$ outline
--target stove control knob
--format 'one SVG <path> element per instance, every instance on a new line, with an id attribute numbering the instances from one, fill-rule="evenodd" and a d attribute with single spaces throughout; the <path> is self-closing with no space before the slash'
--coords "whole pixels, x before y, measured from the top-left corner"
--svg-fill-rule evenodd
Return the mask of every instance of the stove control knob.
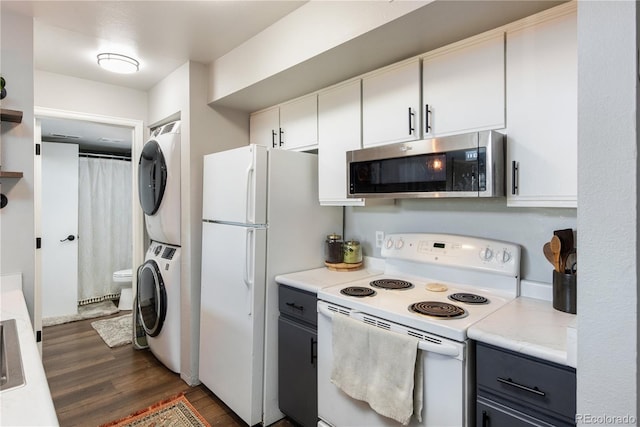
<path id="1" fill-rule="evenodd" d="M 511 254 L 507 250 L 503 250 L 496 254 L 496 259 L 499 263 L 503 264 L 508 263 L 511 259 Z"/>
<path id="2" fill-rule="evenodd" d="M 403 239 L 400 239 L 396 242 L 395 247 L 397 249 L 402 249 L 404 245 L 404 243 Z"/>
<path id="3" fill-rule="evenodd" d="M 487 261 L 491 260 L 493 256 L 493 252 L 490 248 L 486 247 L 480 250 L 480 254 L 479 255 L 481 260 L 486 261 Z"/>
<path id="4" fill-rule="evenodd" d="M 386 248 L 389 249 L 393 248 L 394 244 L 393 240 L 390 237 L 386 242 Z"/>

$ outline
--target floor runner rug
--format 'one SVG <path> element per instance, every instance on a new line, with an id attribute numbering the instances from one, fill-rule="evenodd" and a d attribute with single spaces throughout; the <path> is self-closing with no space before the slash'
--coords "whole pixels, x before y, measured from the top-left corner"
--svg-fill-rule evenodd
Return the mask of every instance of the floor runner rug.
<path id="1" fill-rule="evenodd" d="M 183 394 L 171 398 L 157 403 L 149 407 L 134 413 L 125 418 L 104 424 L 99 427 L 202 427 L 210 427 L 210 425 L 198 412 L 186 398 Z"/>
<path id="2" fill-rule="evenodd" d="M 117 306 L 110 300 L 79 306 L 77 314 L 62 316 L 51 317 L 42 319 L 42 325 L 46 327 L 66 323 L 109 315 L 117 313 L 119 310 Z"/>
<path id="3" fill-rule="evenodd" d="M 92 322 L 91 325 L 110 348 L 121 346 L 131 343 L 133 331 L 132 324 L 132 314 L 127 314 L 118 317 L 100 320 Z"/>

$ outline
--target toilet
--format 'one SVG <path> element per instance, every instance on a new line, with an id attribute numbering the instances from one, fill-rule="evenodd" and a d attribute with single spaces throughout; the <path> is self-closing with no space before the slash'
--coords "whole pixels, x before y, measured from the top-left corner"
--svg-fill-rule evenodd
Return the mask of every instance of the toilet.
<path id="1" fill-rule="evenodd" d="M 133 306 L 132 279 L 132 269 L 123 269 L 125 270 L 120 270 L 113 273 L 113 281 L 121 286 L 121 290 L 118 308 L 120 310 L 132 310 Z"/>

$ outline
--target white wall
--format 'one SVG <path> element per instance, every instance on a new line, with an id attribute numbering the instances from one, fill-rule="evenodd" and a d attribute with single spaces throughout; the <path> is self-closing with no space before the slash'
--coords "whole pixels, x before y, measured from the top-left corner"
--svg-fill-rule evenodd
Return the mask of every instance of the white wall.
<path id="1" fill-rule="evenodd" d="M 578 86 L 579 90 L 578 143 L 578 202 L 579 256 L 580 264 L 577 301 L 578 330 L 577 383 L 577 413 L 598 416 L 638 416 L 638 192 L 638 31 L 638 3 L 629 1 L 606 2 L 600 1 L 578 2 Z M 604 419 L 603 425 L 623 424 Z M 583 418 L 581 425 L 594 424 Z"/>
<path id="2" fill-rule="evenodd" d="M 201 253 L 202 172 L 203 155 L 213 152 L 248 144 L 248 114 L 221 109 L 212 109 L 207 104 L 208 70 L 205 65 L 189 61 L 164 79 L 149 92 L 149 115 L 151 123 L 165 122 L 169 118 L 175 119 L 179 116 L 182 122 L 181 145 L 181 244 L 182 255 L 181 276 L 181 362 L 180 375 L 187 383 L 193 385 L 199 383 L 198 372 Z"/>
<path id="3" fill-rule="evenodd" d="M 141 91 L 43 71 L 36 69 L 34 84 L 34 106 L 45 108 L 136 120 L 147 121 L 147 93 Z"/>
<path id="4" fill-rule="evenodd" d="M 505 197 L 493 200 L 482 199 L 436 200 L 414 199 L 398 200 L 392 206 L 353 207 L 347 208 L 345 213 L 346 239 L 354 238 L 360 240 L 365 255 L 380 256 L 380 249 L 375 248 L 375 231 L 391 232 L 441 232 L 455 234 L 463 234 L 507 241 L 522 245 L 521 278 L 551 285 L 553 268 L 543 255 L 542 246 L 551 239 L 554 230 L 568 228 L 576 229 L 576 209 L 507 208 Z M 578 232 L 578 245 L 582 235 Z"/>
<path id="5" fill-rule="evenodd" d="M 2 100 L 2 108 L 21 110 L 23 114 L 22 123 L 18 124 L 1 122 L 1 167 L 3 171 L 21 171 L 24 175 L 22 179 L 1 179 L 0 191 L 8 197 L 8 205 L 0 211 L 0 275 L 23 273 L 23 290 L 31 319 L 34 320 L 34 267 L 35 245 L 34 218 L 34 151 L 33 134 L 34 130 L 33 101 L 34 96 L 33 77 L 33 22 L 31 18 L 18 15 L 2 10 L 0 29 L 0 62 L 2 75 L 6 80 L 7 97 Z"/>
<path id="6" fill-rule="evenodd" d="M 273 76 L 382 25 L 432 2 L 434 0 L 422 0 L 418 1 L 396 2 L 309 2 L 294 11 L 214 62 L 211 67 L 209 100 L 212 102 Z M 288 82 L 295 85 L 295 81 Z M 340 63 L 333 66 L 339 67 Z"/>

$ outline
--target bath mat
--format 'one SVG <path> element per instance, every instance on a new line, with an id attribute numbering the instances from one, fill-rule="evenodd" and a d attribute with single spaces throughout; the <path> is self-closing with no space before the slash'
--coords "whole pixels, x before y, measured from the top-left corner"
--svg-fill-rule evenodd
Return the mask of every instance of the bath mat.
<path id="1" fill-rule="evenodd" d="M 111 348 L 129 344 L 132 340 L 132 314 L 127 314 L 122 316 L 92 322 L 91 325 L 97 332 L 106 344 Z"/>
<path id="2" fill-rule="evenodd" d="M 210 424 L 203 418 L 182 393 L 177 396 L 157 403 L 149 407 L 134 413 L 125 418 L 104 424 L 99 427 L 144 427 L 149 426 L 168 427 L 172 426 L 191 427 L 210 427 Z"/>
<path id="3" fill-rule="evenodd" d="M 117 313 L 119 310 L 117 306 L 110 300 L 84 305 L 78 307 L 78 313 L 73 315 L 60 316 L 45 318 L 42 319 L 42 323 L 43 327 L 57 325 L 82 320 L 105 316 Z"/>

